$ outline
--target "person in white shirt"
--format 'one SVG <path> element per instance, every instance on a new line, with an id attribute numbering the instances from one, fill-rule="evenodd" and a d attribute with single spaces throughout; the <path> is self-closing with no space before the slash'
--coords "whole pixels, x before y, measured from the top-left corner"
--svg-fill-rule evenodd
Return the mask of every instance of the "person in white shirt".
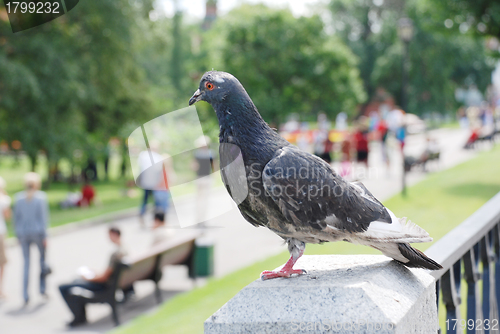
<path id="1" fill-rule="evenodd" d="M 4 179 L 0 177 L 0 298 L 4 298 L 5 296 L 3 293 L 3 284 L 4 268 L 7 261 L 5 247 L 4 245 L 7 233 L 7 228 L 5 220 L 10 218 L 11 213 L 10 209 L 11 199 L 7 194 L 5 190 L 6 186 Z"/>
<path id="2" fill-rule="evenodd" d="M 156 212 L 154 216 L 154 223 L 152 229 L 152 241 L 151 246 L 155 246 L 164 242 L 170 238 L 174 233 L 172 229 L 167 229 L 165 225 L 165 213 L 163 212 Z"/>
<path id="3" fill-rule="evenodd" d="M 144 194 L 140 209 L 139 217 L 142 228 L 145 226 L 144 217 L 146 210 L 149 197 L 153 195 L 153 192 L 157 187 L 162 178 L 163 174 L 162 175 L 163 158 L 160 154 L 156 152 L 156 146 L 152 145 L 150 150 L 143 151 L 139 154 L 138 161 L 141 174 L 137 180 L 138 184 L 137 185 L 144 190 Z"/>
<path id="4" fill-rule="evenodd" d="M 145 227 L 144 217 L 146 212 L 148 198 L 152 195 L 154 200 L 155 212 L 163 212 L 166 216 L 168 209 L 170 196 L 169 187 L 169 182 L 176 177 L 172 164 L 171 156 L 165 153 L 161 154 L 159 152 L 160 144 L 156 141 L 152 140 L 150 143 L 150 149 L 140 153 L 138 159 L 138 164 L 141 172 L 137 180 L 137 185 L 144 190 L 144 195 L 140 210 L 139 219 L 142 227 Z"/>

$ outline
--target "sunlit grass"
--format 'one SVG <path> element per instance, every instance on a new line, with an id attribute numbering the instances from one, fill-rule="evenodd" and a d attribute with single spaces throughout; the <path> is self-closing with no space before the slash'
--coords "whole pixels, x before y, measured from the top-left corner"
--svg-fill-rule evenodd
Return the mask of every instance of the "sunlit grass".
<path id="1" fill-rule="evenodd" d="M 449 123 L 440 124 L 439 127 L 440 128 L 457 129 L 461 128 L 460 127 L 460 123 L 457 121 L 455 120 Z"/>
<path id="2" fill-rule="evenodd" d="M 96 192 L 96 204 L 86 208 L 77 208 L 61 209 L 59 203 L 65 199 L 69 192 L 80 192 L 81 184 L 74 185 L 58 182 L 52 182 L 46 191 L 50 209 L 50 227 L 54 227 L 97 217 L 101 215 L 128 209 L 137 208 L 138 213 L 143 191 L 134 185 L 127 184 L 134 179 L 129 171 L 125 178 L 120 177 L 121 158 L 115 155 L 109 161 L 109 179 L 105 181 L 101 180 L 92 183 Z M 16 156 L 8 155 L 0 155 L 0 176 L 6 180 L 8 194 L 13 197 L 18 192 L 23 190 L 23 182 L 24 174 L 31 170 L 28 158 L 23 155 Z M 178 185 L 172 189 L 172 196 L 181 196 L 192 194 L 196 191 L 195 184 L 191 182 Z M 40 155 L 36 170 L 43 178 L 47 173 L 47 163 L 43 155 Z M 176 173 L 180 181 L 193 179 L 194 170 L 180 170 Z M 62 160 L 59 165 L 60 172 L 66 176 L 70 174 L 70 167 L 66 160 Z M 97 163 L 98 175 L 104 176 L 104 168 L 102 164 Z M 214 177 L 214 187 L 222 186 L 222 182 L 219 177 Z M 9 236 L 13 236 L 13 227 L 10 221 L 8 224 Z"/>

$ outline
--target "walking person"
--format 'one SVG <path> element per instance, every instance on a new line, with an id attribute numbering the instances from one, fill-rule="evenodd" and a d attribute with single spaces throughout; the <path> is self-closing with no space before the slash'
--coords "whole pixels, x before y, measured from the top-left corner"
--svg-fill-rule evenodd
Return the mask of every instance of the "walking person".
<path id="1" fill-rule="evenodd" d="M 40 254 L 40 283 L 39 290 L 41 295 L 47 298 L 46 292 L 46 276 L 51 272 L 45 261 L 45 257 L 49 211 L 46 193 L 39 190 L 41 185 L 41 178 L 37 173 L 31 172 L 25 175 L 25 191 L 20 192 L 15 195 L 14 213 L 13 218 L 16 235 L 20 243 L 22 249 L 24 260 L 23 294 L 25 305 L 29 302 L 28 288 L 30 261 L 30 247 L 33 242 L 36 245 Z"/>
<path id="2" fill-rule="evenodd" d="M 378 124 L 377 126 L 377 130 L 379 133 L 381 148 L 382 158 L 387 168 L 387 172 L 389 172 L 390 168 L 389 151 L 388 153 L 387 139 L 389 131 L 388 125 L 384 119 L 381 119 Z"/>
<path id="3" fill-rule="evenodd" d="M 364 164 L 367 169 L 368 167 L 369 146 L 368 139 L 368 128 L 360 121 L 358 128 L 354 134 L 354 138 L 355 146 L 357 154 L 357 162 Z"/>
<path id="4" fill-rule="evenodd" d="M 6 186 L 4 179 L 0 177 L 0 299 L 5 298 L 3 291 L 3 285 L 4 267 L 7 262 L 5 246 L 4 242 L 7 234 L 6 220 L 10 218 L 11 213 L 10 209 L 11 199 L 7 194 L 5 190 Z"/>
<path id="5" fill-rule="evenodd" d="M 158 153 L 159 145 L 156 141 L 151 141 L 149 150 L 141 151 L 138 158 L 138 163 L 140 171 L 140 174 L 137 180 L 137 185 L 144 190 L 144 194 L 140 208 L 139 219 L 141 227 L 145 228 L 145 216 L 149 197 L 154 197 L 154 191 L 163 178 L 163 157 Z"/>
<path id="6" fill-rule="evenodd" d="M 172 165 L 172 160 L 170 156 L 166 153 L 162 155 L 162 163 L 160 172 L 159 181 L 153 191 L 154 205 L 155 205 L 154 212 L 155 215 L 159 213 L 164 216 L 163 222 L 166 223 L 167 216 L 169 207 L 170 198 L 169 183 L 173 180 L 175 176 L 175 172 Z"/>

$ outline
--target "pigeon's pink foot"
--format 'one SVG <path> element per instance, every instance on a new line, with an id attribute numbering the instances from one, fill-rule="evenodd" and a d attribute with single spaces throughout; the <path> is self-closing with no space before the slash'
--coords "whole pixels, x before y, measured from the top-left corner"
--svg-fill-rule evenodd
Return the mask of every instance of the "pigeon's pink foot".
<path id="1" fill-rule="evenodd" d="M 307 272 L 303 269 L 297 269 L 285 270 L 283 269 L 279 271 L 263 271 L 260 276 L 262 280 L 273 279 L 273 278 L 284 277 L 288 278 L 295 274 L 297 275 L 306 274 Z"/>
<path id="2" fill-rule="evenodd" d="M 260 276 L 262 280 L 273 279 L 273 278 L 284 277 L 288 278 L 292 275 L 299 275 L 307 273 L 302 269 L 292 269 L 297 260 L 303 255 L 304 249 L 299 249 L 299 251 L 292 253 L 290 258 L 285 264 L 279 271 L 263 271 Z"/>

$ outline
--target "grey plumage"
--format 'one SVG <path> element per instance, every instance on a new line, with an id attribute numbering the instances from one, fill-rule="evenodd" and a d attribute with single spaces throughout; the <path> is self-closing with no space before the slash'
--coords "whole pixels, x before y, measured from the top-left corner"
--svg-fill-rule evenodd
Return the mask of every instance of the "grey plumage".
<path id="1" fill-rule="evenodd" d="M 410 246 L 408 242 L 424 242 L 432 240 L 423 229 L 405 219 L 398 219 L 386 208 L 360 183 L 350 183 L 335 173 L 331 166 L 315 156 L 300 150 L 289 143 L 267 125 L 240 82 L 229 73 L 210 71 L 202 77 L 199 88 L 190 101 L 190 105 L 198 101 L 203 100 L 211 104 L 215 111 L 220 125 L 220 139 L 221 175 L 230 195 L 235 197 L 232 193 L 236 188 L 245 186 L 249 194 L 243 201 L 237 201 L 239 209 L 245 219 L 255 226 L 265 226 L 287 241 L 292 256 L 285 276 L 295 272 L 291 271 L 291 267 L 304 251 L 305 243 L 318 243 L 343 240 L 367 245 L 378 249 L 387 255 L 408 266 L 440 270 L 441 266 Z M 229 166 L 240 154 L 245 167 L 244 178 L 236 177 Z"/>

